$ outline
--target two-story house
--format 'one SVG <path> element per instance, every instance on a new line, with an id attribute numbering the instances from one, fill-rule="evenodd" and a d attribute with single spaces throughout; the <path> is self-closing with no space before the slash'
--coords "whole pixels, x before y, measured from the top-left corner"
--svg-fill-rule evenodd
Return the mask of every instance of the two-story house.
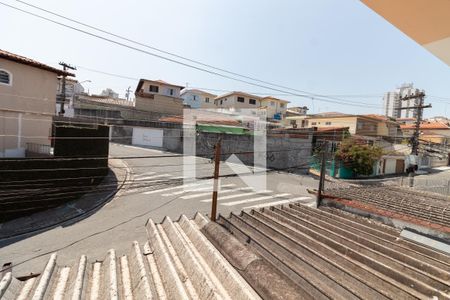
<path id="1" fill-rule="evenodd" d="M 238 111 L 241 109 L 253 109 L 261 107 L 260 97 L 246 93 L 237 91 L 232 91 L 234 92 L 227 93 L 219 96 L 215 98 L 215 103 L 218 108 L 226 109 L 232 111 Z"/>
<path id="2" fill-rule="evenodd" d="M 277 121 L 281 121 L 285 118 L 286 114 L 287 106 L 290 102 L 285 100 L 279 99 L 271 96 L 267 96 L 260 99 L 261 107 L 265 109 L 268 120 Z"/>
<path id="3" fill-rule="evenodd" d="M 216 108 L 216 106 L 214 100 L 214 99 L 218 96 L 201 90 L 195 89 L 185 89 L 181 91 L 181 98 L 183 98 L 184 102 L 184 104 L 189 106 L 191 108 L 196 109 L 200 108 L 204 109 L 211 108 Z"/>
<path id="4" fill-rule="evenodd" d="M 183 111 L 183 100 L 180 96 L 180 92 L 184 87 L 182 86 L 171 84 L 161 80 L 154 80 L 140 79 L 135 92 L 136 99 L 135 102 L 135 108 L 138 110 L 152 112 L 169 115 L 181 115 Z"/>
<path id="5" fill-rule="evenodd" d="M 56 94 L 58 83 L 58 75 L 63 75 L 74 76 L 73 74 L 60 70 L 31 59 L 2 50 L 0 50 L 0 117 L 2 121 L 0 123 L 0 157 L 24 157 L 26 148 L 32 145 L 50 148 L 51 144 L 51 138 L 52 119 L 55 114 L 56 100 Z"/>
<path id="6" fill-rule="evenodd" d="M 325 127 L 348 127 L 349 133 L 353 135 L 370 136 L 378 136 L 378 124 L 379 120 L 363 115 L 353 115 L 334 112 L 324 113 L 306 116 L 298 116 L 288 117 L 294 127 L 299 128 L 307 128 L 316 127 L 320 128 Z"/>

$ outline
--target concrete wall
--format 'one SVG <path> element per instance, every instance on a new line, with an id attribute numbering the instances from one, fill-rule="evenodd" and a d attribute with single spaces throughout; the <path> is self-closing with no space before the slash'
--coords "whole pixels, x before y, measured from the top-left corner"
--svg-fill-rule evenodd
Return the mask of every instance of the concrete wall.
<path id="1" fill-rule="evenodd" d="M 0 125 L 0 157 L 23 157 L 25 154 L 26 143 L 35 143 L 45 145 L 50 145 L 50 141 L 49 136 L 51 132 L 52 117 L 55 113 L 56 101 L 57 75 L 52 72 L 21 64 L 4 59 L 0 59 L 0 69 L 5 70 L 11 74 L 12 81 L 10 85 L 0 84 L 0 116 L 3 121 Z"/>
<path id="2" fill-rule="evenodd" d="M 297 168 L 305 173 L 309 168 L 309 164 L 311 155 L 312 139 L 312 133 L 303 137 L 291 137 L 287 135 L 267 135 L 267 153 L 259 153 L 255 154 L 266 156 L 267 167 L 277 169 Z M 196 139 L 196 155 L 211 158 L 213 157 L 213 146 L 219 137 L 222 137 L 222 160 L 226 160 L 233 152 L 240 160 L 249 165 L 253 164 L 254 157 L 253 140 L 254 137 L 249 135 L 239 135 L 198 132 Z M 164 129 L 164 140 L 163 147 L 170 151 L 181 153 L 183 149 L 182 129 Z"/>

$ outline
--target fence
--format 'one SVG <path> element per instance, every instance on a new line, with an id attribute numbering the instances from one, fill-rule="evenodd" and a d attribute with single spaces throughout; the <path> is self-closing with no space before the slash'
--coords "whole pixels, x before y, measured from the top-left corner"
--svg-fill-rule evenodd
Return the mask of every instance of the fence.
<path id="1" fill-rule="evenodd" d="M 440 179 L 426 178 L 414 177 L 412 189 L 413 188 L 417 190 L 432 192 L 447 196 L 450 196 L 450 179 Z M 399 183 L 400 186 L 406 187 L 410 187 L 410 177 L 401 177 Z"/>
<path id="2" fill-rule="evenodd" d="M 26 143 L 26 156 L 29 157 L 49 157 L 53 155 L 53 148 L 49 145 L 33 143 Z"/>

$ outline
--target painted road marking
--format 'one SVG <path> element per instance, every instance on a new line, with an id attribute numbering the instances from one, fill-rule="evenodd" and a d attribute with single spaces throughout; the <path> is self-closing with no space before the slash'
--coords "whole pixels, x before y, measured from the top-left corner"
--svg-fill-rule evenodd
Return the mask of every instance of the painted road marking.
<path id="1" fill-rule="evenodd" d="M 184 190 L 171 193 L 161 195 L 164 196 L 172 196 L 182 194 L 188 192 L 194 192 L 201 191 L 212 190 L 212 185 L 209 184 L 208 186 L 196 188 L 191 188 Z M 222 187 L 232 187 L 236 185 L 234 184 L 229 184 L 225 185 L 220 186 Z M 181 198 L 185 199 L 182 197 L 181 197 Z"/>
<path id="2" fill-rule="evenodd" d="M 207 184 L 205 183 L 197 183 L 195 184 L 191 184 L 183 185 L 179 186 L 171 187 L 160 189 L 149 191 L 144 192 L 141 194 L 151 194 L 161 192 L 178 189 L 180 188 L 187 187 L 202 185 Z M 212 184 L 212 181 L 209 181 L 208 184 Z"/>
<path id="3" fill-rule="evenodd" d="M 212 191 L 211 187 L 210 190 L 208 192 L 197 194 L 190 195 L 179 197 L 182 199 L 191 199 L 200 197 L 210 195 Z M 229 193 L 240 191 L 252 190 L 252 188 L 248 187 L 244 187 L 242 188 L 232 189 L 228 189 L 220 190 L 219 192 L 220 194 Z M 226 186 L 221 186 L 224 187 Z"/>
<path id="4" fill-rule="evenodd" d="M 142 177 L 144 176 L 156 174 L 156 172 L 147 172 L 139 174 L 134 174 L 134 177 Z"/>
<path id="5" fill-rule="evenodd" d="M 265 207 L 272 206 L 286 204 L 297 201 L 302 200 L 310 200 L 313 198 L 309 197 L 300 197 L 291 199 L 285 200 L 283 200 L 265 203 L 251 206 L 245 207 L 242 209 L 247 209 L 254 208 L 252 209 Z"/>
<path id="6" fill-rule="evenodd" d="M 284 193 L 280 194 L 272 195 L 260 197 L 248 199 L 235 201 L 231 202 L 221 203 L 221 205 L 228 206 L 230 206 L 242 204 L 253 202 L 270 199 L 284 197 L 292 195 L 288 193 Z"/>
<path id="7" fill-rule="evenodd" d="M 136 181 L 145 181 L 151 179 L 159 178 L 164 177 L 169 177 L 172 175 L 168 174 L 161 174 L 152 176 L 141 177 L 135 180 Z"/>
<path id="8" fill-rule="evenodd" d="M 261 194 L 267 194 L 273 192 L 270 190 L 262 190 L 264 191 L 249 192 L 232 195 L 221 197 L 219 193 L 218 198 L 218 200 L 223 200 L 230 199 L 247 196 Z M 207 203 L 213 201 L 210 199 L 203 199 L 205 200 L 200 200 L 200 202 L 205 202 Z"/>

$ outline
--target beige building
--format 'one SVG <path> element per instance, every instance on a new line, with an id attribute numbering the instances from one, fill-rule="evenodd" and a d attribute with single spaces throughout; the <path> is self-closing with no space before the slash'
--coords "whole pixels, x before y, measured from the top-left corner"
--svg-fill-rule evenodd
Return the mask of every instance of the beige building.
<path id="1" fill-rule="evenodd" d="M 242 109 L 255 109 L 264 110 L 266 114 L 268 120 L 276 121 L 280 121 L 284 119 L 286 112 L 287 105 L 289 101 L 284 100 L 269 96 L 265 97 L 261 97 L 254 95 L 238 91 L 234 91 L 217 97 L 215 99 L 215 103 L 217 108 L 221 108 L 233 112 L 238 112 Z"/>
<path id="2" fill-rule="evenodd" d="M 285 118 L 286 114 L 287 106 L 290 102 L 285 100 L 280 99 L 269 96 L 260 99 L 261 107 L 262 108 L 266 109 L 267 117 L 270 120 L 281 121 Z"/>
<path id="3" fill-rule="evenodd" d="M 378 120 L 370 117 L 358 115 L 354 115 L 331 112 L 332 113 L 327 113 L 305 116 L 300 116 L 286 117 L 290 122 L 291 126 L 298 128 L 307 128 L 316 127 L 320 128 L 327 127 L 349 127 L 349 133 L 353 135 L 372 136 L 378 136 Z"/>
<path id="4" fill-rule="evenodd" d="M 183 100 L 180 96 L 180 92 L 184 87 L 168 83 L 161 80 L 151 80 L 141 79 L 138 84 L 135 93 L 136 98 L 135 103 L 135 107 L 137 110 L 153 112 L 170 115 L 181 115 L 183 112 Z"/>
<path id="5" fill-rule="evenodd" d="M 253 109 L 261 107 L 260 101 L 260 97 L 246 93 L 237 91 L 232 92 L 228 93 L 219 96 L 215 98 L 215 103 L 218 108 L 222 108 L 227 109 L 231 111 L 239 111 L 239 109 Z"/>
<path id="6" fill-rule="evenodd" d="M 50 147 L 51 142 L 50 138 L 52 125 L 52 118 L 55 114 L 56 100 L 56 93 L 58 84 L 58 80 L 57 76 L 65 74 L 72 76 L 74 75 L 38 62 L 31 59 L 2 50 L 0 50 L 0 116 L 2 121 L 0 123 L 0 157 L 24 157 L 27 147 L 40 148 Z"/>

